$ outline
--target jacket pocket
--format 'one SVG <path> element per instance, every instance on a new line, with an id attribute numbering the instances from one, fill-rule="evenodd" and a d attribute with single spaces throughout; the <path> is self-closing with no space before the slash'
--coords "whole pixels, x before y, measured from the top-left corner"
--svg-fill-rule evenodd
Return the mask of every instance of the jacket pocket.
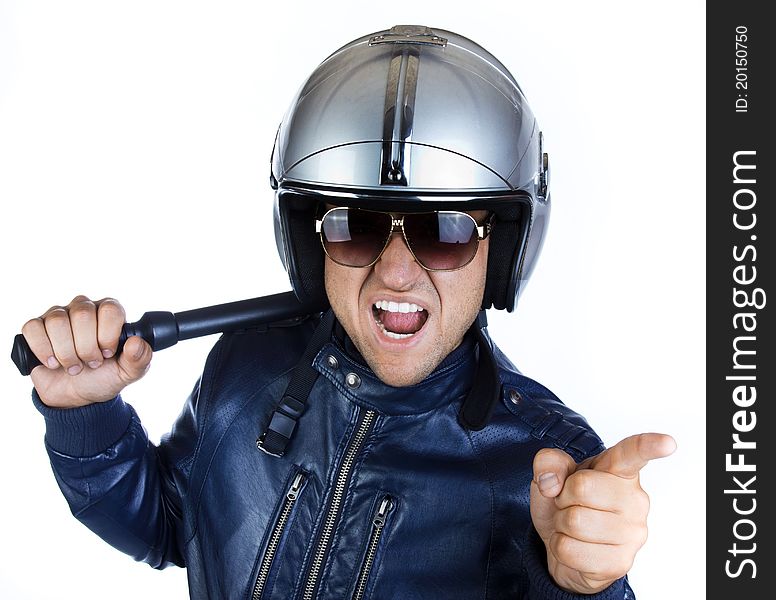
<path id="1" fill-rule="evenodd" d="M 391 496 L 386 495 L 381 500 L 377 506 L 373 517 L 370 535 L 352 598 L 354 600 L 362 600 L 365 596 L 369 582 L 370 574 L 375 564 L 375 560 L 380 546 L 380 541 L 385 531 L 389 513 L 394 510 L 396 502 Z"/>
<path id="2" fill-rule="evenodd" d="M 260 563 L 257 575 L 250 598 L 252 600 L 260 600 L 269 579 L 275 557 L 280 548 L 284 533 L 293 513 L 297 501 L 307 482 L 307 475 L 299 470 L 292 479 L 287 491 L 271 533 L 267 542 L 265 551 Z"/>

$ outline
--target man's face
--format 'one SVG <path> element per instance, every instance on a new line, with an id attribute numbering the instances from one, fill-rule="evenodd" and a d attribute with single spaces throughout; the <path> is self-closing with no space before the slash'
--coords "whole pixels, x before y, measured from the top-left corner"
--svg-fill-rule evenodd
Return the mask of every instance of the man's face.
<path id="1" fill-rule="evenodd" d="M 481 240 L 476 256 L 469 264 L 459 270 L 431 272 L 425 270 L 414 260 L 400 232 L 395 232 L 380 258 L 372 267 L 357 268 L 340 265 L 325 257 L 325 287 L 334 313 L 374 373 L 385 383 L 396 387 L 416 384 L 429 375 L 451 351 L 455 349 L 476 317 L 481 306 L 485 286 L 488 246 L 488 239 Z M 480 223 L 486 217 L 486 211 L 471 211 L 471 215 Z"/>

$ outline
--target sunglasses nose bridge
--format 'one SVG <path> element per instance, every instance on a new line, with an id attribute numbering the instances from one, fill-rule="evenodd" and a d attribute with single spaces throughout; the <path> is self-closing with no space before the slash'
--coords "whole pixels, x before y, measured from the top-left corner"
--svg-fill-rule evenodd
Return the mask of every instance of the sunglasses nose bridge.
<path id="1" fill-rule="evenodd" d="M 391 230 L 376 262 L 382 260 L 386 260 L 386 252 L 390 253 L 388 259 L 392 262 L 396 260 L 396 253 L 402 254 L 406 252 L 406 256 L 400 258 L 401 263 L 409 259 L 409 262 L 417 264 L 421 269 L 426 270 L 426 268 L 417 258 L 410 244 L 404 229 L 404 215 L 397 217 L 391 213 L 392 223 Z M 390 249 L 393 244 L 394 235 L 400 235 L 400 243 L 403 247 L 403 250 Z"/>
<path id="2" fill-rule="evenodd" d="M 395 215 L 391 214 L 391 219 L 392 221 L 390 235 L 392 235 L 398 231 L 404 235 L 404 217 L 403 215 L 397 218 Z"/>
<path id="3" fill-rule="evenodd" d="M 386 241 L 377 259 L 381 258 L 385 251 L 391 243 L 394 235 L 397 234 L 401 235 L 402 240 L 413 259 L 417 262 L 417 260 L 407 238 L 404 228 L 404 215 L 397 217 L 393 214 L 389 213 L 391 218 L 391 229 L 387 236 Z"/>

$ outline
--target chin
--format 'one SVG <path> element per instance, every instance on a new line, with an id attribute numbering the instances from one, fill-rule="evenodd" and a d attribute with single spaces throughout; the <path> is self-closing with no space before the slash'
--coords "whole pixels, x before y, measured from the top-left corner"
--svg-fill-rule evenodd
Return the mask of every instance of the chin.
<path id="1" fill-rule="evenodd" d="M 436 367 L 441 361 L 426 353 L 422 355 L 422 360 L 412 355 L 414 353 L 405 353 L 401 356 L 383 356 L 372 354 L 368 357 L 364 355 L 370 368 L 383 383 L 393 387 L 405 387 L 418 384 L 431 374 Z"/>

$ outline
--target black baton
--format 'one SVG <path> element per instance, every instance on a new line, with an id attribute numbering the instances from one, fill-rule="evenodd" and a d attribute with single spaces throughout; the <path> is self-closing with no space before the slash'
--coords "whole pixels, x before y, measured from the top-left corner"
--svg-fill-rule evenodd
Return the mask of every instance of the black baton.
<path id="1" fill-rule="evenodd" d="M 179 341 L 219 333 L 225 333 L 323 311 L 326 307 L 303 303 L 298 300 L 294 293 L 289 291 L 281 293 L 190 310 L 177 313 L 158 311 L 146 312 L 138 321 L 124 324 L 119 341 L 117 355 L 129 337 L 138 336 L 144 339 L 154 351 L 170 347 Z M 29 375 L 33 369 L 42 364 L 31 350 L 23 334 L 17 334 L 14 339 L 11 357 L 22 375 Z"/>

